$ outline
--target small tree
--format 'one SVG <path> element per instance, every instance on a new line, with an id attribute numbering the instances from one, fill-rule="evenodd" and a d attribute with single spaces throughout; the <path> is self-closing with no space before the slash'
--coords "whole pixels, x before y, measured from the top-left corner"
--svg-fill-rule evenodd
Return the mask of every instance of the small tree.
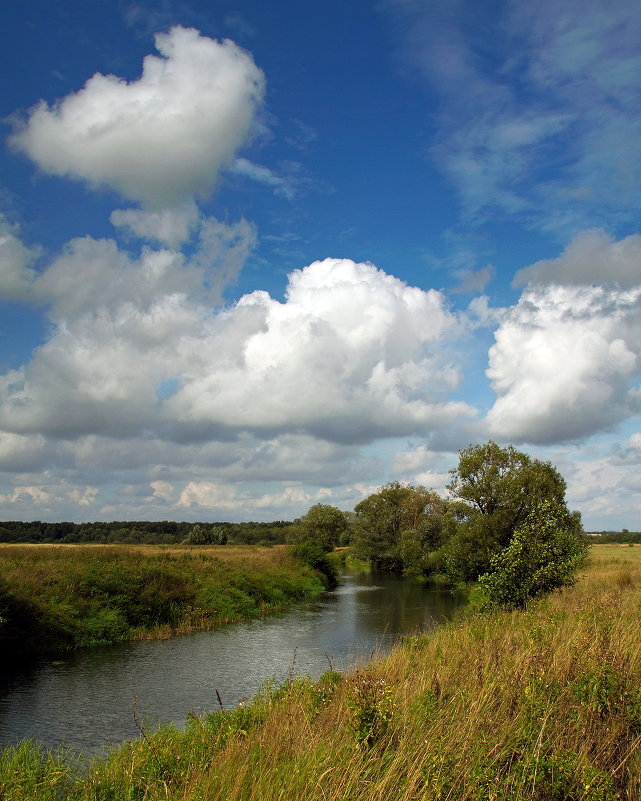
<path id="1" fill-rule="evenodd" d="M 298 533 L 297 540 L 302 541 L 311 541 L 319 545 L 325 551 L 330 551 L 338 545 L 348 526 L 347 520 L 343 512 L 337 508 L 327 504 L 316 504 L 311 507 L 306 514 L 298 520 Z"/>
<path id="2" fill-rule="evenodd" d="M 355 506 L 353 550 L 357 556 L 369 560 L 380 567 L 399 571 L 407 568 L 409 573 L 419 574 L 425 571 L 427 554 L 439 547 L 445 537 L 449 535 L 450 520 L 448 514 L 448 504 L 435 493 L 421 486 L 404 485 L 398 482 L 392 482 L 383 486 L 378 492 L 367 497 Z M 409 558 L 409 565 L 404 563 Z"/>
<path id="3" fill-rule="evenodd" d="M 479 578 L 479 583 L 488 604 L 506 607 L 523 607 L 528 600 L 541 596 L 557 588 L 571 585 L 574 581 L 574 574 L 583 562 L 587 551 L 587 543 L 583 537 L 578 516 L 568 514 L 564 507 L 544 499 L 530 513 L 523 524 L 515 532 L 508 546 L 491 559 L 490 570 Z"/>

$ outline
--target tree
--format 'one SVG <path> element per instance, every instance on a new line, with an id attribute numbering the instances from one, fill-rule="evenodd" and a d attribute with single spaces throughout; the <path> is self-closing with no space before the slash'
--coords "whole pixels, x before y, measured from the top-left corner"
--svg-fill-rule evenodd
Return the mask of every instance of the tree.
<path id="1" fill-rule="evenodd" d="M 534 459 L 510 446 L 503 448 L 491 441 L 482 445 L 471 446 L 461 451 L 458 466 L 450 471 L 452 479 L 448 486 L 451 493 L 462 502 L 458 508 L 460 521 L 456 534 L 447 544 L 439 557 L 444 570 L 453 581 L 472 582 L 489 570 L 492 557 L 510 544 L 514 533 L 541 502 L 548 501 L 557 505 L 567 513 L 565 502 L 565 480 L 551 464 Z"/>
<path id="2" fill-rule="evenodd" d="M 344 513 L 336 507 L 324 504 L 316 504 L 311 507 L 306 514 L 299 519 L 297 537 L 301 541 L 309 540 L 321 546 L 324 551 L 330 551 L 339 544 L 348 527 L 348 523 Z"/>
<path id="3" fill-rule="evenodd" d="M 483 445 L 471 446 L 461 451 L 458 466 L 450 471 L 453 480 L 447 485 L 451 493 L 469 504 L 480 513 L 492 517 L 495 523 L 498 541 L 503 545 L 507 544 L 513 532 L 542 500 L 549 500 L 565 506 L 566 481 L 551 464 L 534 459 L 510 446 L 502 448 L 491 440 Z"/>
<path id="4" fill-rule="evenodd" d="M 208 531 L 206 531 L 200 524 L 196 524 L 191 527 L 187 536 L 183 542 L 184 544 L 197 545 L 211 544 L 211 539 Z"/>
<path id="5" fill-rule="evenodd" d="M 421 486 L 416 487 L 392 481 L 359 503 L 354 510 L 354 535 L 353 548 L 355 555 L 369 560 L 381 568 L 420 574 L 425 572 L 430 552 L 440 545 L 447 529 L 448 514 L 448 504 L 435 493 Z"/>
<path id="6" fill-rule="evenodd" d="M 515 532 L 508 546 L 495 555 L 491 560 L 489 571 L 480 577 L 479 583 L 487 603 L 504 607 L 523 607 L 529 599 L 533 599 L 560 587 L 571 585 L 574 581 L 574 574 L 583 562 L 587 551 L 587 544 L 582 534 L 578 517 L 568 513 L 564 506 L 544 499 L 532 509 L 524 522 Z"/>

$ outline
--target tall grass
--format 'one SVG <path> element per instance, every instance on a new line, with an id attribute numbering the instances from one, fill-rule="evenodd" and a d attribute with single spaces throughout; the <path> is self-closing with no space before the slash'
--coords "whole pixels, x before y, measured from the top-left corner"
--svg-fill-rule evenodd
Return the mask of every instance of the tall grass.
<path id="1" fill-rule="evenodd" d="M 176 547 L 172 546 L 30 546 L 0 545 L 0 643 L 8 655 L 21 656 L 34 651 L 50 653 L 138 638 L 161 637 L 207 628 L 224 623 L 253 617 L 278 609 L 324 588 L 318 576 L 292 558 L 286 547 L 263 548 L 251 546 Z"/>
<path id="2" fill-rule="evenodd" d="M 84 767 L 86 776 L 70 763 L 68 754 L 41 754 L 31 745 L 7 749 L 0 760 L 0 786 L 7 801 L 30 798 L 66 798 L 78 801 L 121 799 L 192 801 L 353 801 L 476 800 L 605 801 L 641 799 L 641 631 L 637 622 L 641 605 L 641 548 L 593 547 L 589 566 L 575 587 L 562 590 L 520 612 L 468 613 L 424 636 L 409 637 L 387 657 L 344 676 L 329 672 L 317 682 L 294 680 L 278 690 L 267 689 L 247 708 L 190 720 L 184 732 L 168 727 L 114 750 L 109 757 Z"/>

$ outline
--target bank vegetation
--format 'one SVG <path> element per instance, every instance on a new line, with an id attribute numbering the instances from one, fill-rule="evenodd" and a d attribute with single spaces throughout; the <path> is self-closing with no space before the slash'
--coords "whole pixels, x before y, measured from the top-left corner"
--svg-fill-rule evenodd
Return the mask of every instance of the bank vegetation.
<path id="1" fill-rule="evenodd" d="M 458 619 L 427 634 L 406 638 L 389 656 L 345 675 L 328 671 L 320 680 L 294 679 L 279 688 L 268 687 L 247 707 L 190 718 L 184 731 L 167 726 L 113 749 L 109 757 L 82 764 L 69 752 L 45 753 L 31 743 L 5 749 L 0 760 L 0 786 L 6 801 L 29 799 L 84 801 L 119 799 L 190 801 L 275 801 L 285 799 L 300 801 L 473 801 L 496 799 L 551 801 L 638 801 L 641 797 L 641 638 L 638 617 L 641 606 L 641 547 L 595 546 L 578 582 L 527 604 L 523 610 L 464 611 Z"/>
<path id="2" fill-rule="evenodd" d="M 17 661 L 36 654 L 53 655 L 81 648 L 105 645 L 132 639 L 158 638 L 210 628 L 226 623 L 248 619 L 279 610 L 325 589 L 331 582 L 327 577 L 295 556 L 287 546 L 264 547 L 242 546 L 6 545 L 0 545 L 0 645 L 5 663 L 12 659 Z"/>

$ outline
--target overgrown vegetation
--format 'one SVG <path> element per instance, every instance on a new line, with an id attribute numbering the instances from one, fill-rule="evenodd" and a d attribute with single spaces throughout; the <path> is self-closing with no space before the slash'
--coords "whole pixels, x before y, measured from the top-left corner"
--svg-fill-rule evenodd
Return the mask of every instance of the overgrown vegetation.
<path id="1" fill-rule="evenodd" d="M 32 546 L 0 545 L 0 644 L 4 660 L 12 656 L 18 659 L 35 652 L 54 653 L 137 638 L 167 636 L 258 616 L 281 608 L 322 590 L 331 584 L 324 574 L 294 558 L 285 546 L 270 548 L 243 547 L 57 546 Z"/>
<path id="2" fill-rule="evenodd" d="M 234 711 L 190 718 L 184 732 L 168 726 L 115 749 L 108 758 L 78 765 L 68 753 L 46 754 L 30 743 L 5 750 L 0 758 L 0 795 L 6 801 L 33 799 L 176 801 L 271 801 L 289 798 L 299 801 L 486 801 L 640 801 L 641 792 L 641 640 L 637 617 L 641 606 L 641 548 L 595 546 L 588 567 L 576 585 L 529 603 L 525 610 L 498 610 L 480 613 L 467 610 L 458 619 L 423 636 L 408 637 L 389 657 L 346 676 L 328 672 L 317 682 L 294 680 L 277 690 L 268 687 L 252 704 Z"/>

